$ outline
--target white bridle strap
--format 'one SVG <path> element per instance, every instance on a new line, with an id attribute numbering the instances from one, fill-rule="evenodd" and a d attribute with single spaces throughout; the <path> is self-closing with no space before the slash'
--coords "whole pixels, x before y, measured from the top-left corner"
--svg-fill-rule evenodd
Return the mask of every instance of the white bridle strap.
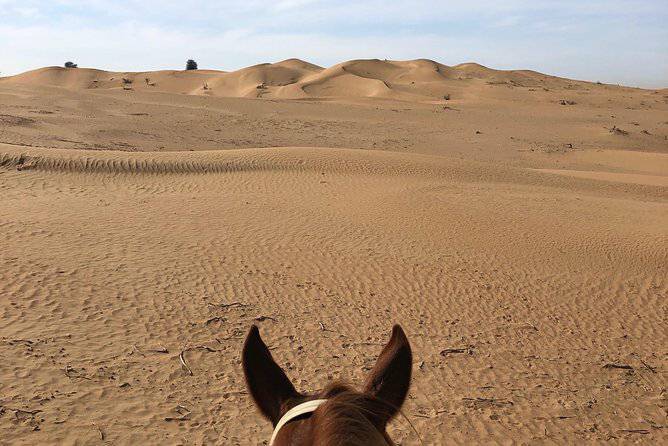
<path id="1" fill-rule="evenodd" d="M 298 405 L 291 409 L 283 415 L 275 427 L 269 445 L 272 445 L 280 430 L 284 425 L 293 419 L 299 416 L 309 413 L 313 412 L 321 405 L 327 401 L 327 399 L 317 399 L 302 403 Z"/>

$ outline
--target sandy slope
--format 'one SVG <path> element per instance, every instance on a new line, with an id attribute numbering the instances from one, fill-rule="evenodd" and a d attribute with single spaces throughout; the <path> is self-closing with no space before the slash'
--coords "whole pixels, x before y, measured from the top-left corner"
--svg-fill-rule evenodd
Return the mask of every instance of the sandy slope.
<path id="1" fill-rule="evenodd" d="M 427 59 L 409 61 L 369 60 L 354 60 L 338 64 L 326 69 L 298 59 L 289 59 L 281 62 L 261 64 L 230 72 L 212 70 L 133 72 L 111 72 L 88 68 L 68 69 L 60 67 L 46 67 L 3 79 L 6 84 L 50 85 L 74 89 L 118 89 L 232 97 L 297 99 L 312 98 L 355 98 L 372 97 L 376 98 L 431 101 L 440 100 L 463 82 L 474 81 L 495 85 L 542 88 L 557 85 L 581 89 L 588 88 L 592 83 L 558 78 L 530 71 L 499 71 L 473 63 L 462 64 L 450 67 Z"/>
<path id="2" fill-rule="evenodd" d="M 474 64 L 430 70 L 432 62 L 353 61 L 326 69 L 293 60 L 234 72 L 151 73 L 157 84 L 125 91 L 116 83 L 89 89 L 93 79 L 103 85 L 110 73 L 47 69 L 0 81 L 0 357 L 0 444 L 263 444 L 272 433 L 245 393 L 239 360 L 241 343 L 249 324 L 256 323 L 299 389 L 314 390 L 334 378 L 360 382 L 388 336 L 392 322 L 402 323 L 414 347 L 416 373 L 405 411 L 427 444 L 665 443 L 668 439 L 666 416 L 668 257 L 668 109 L 663 92 L 576 83 L 527 72 L 493 74 Z M 269 97 L 300 97 L 291 87 L 321 99 L 342 89 L 352 94 L 334 99 L 295 101 L 224 98 L 199 95 L 200 83 L 241 96 L 255 82 L 266 83 Z M 403 444 L 419 444 L 404 420 L 392 424 L 392 435 Z M 453 94 L 451 101 L 435 101 L 444 84 Z M 518 83 L 548 82 L 547 91 Z M 192 376 L 178 362 L 182 351 Z M 391 86 L 389 99 L 379 79 Z"/>

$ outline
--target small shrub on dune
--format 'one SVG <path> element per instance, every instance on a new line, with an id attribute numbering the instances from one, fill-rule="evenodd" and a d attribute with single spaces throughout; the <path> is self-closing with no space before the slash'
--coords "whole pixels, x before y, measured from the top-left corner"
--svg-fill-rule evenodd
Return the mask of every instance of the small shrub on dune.
<path id="1" fill-rule="evenodd" d="M 196 70 L 198 69 L 198 65 L 196 61 L 192 59 L 188 59 L 186 65 L 186 70 Z"/>
<path id="2" fill-rule="evenodd" d="M 64 65 L 65 68 L 78 68 L 78 65 L 70 61 L 66 61 Z"/>

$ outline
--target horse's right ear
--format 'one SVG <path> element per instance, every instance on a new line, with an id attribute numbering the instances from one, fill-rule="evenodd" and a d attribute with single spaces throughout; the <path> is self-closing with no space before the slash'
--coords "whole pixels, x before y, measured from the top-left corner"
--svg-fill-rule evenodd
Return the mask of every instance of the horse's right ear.
<path id="1" fill-rule="evenodd" d="M 389 410 L 383 414 L 379 414 L 381 423 L 385 424 L 398 412 L 408 393 L 410 386 L 412 366 L 412 351 L 408 340 L 400 325 L 394 325 L 390 339 L 381 352 L 374 367 L 371 371 L 364 388 L 365 391 L 387 404 Z"/>
<path id="2" fill-rule="evenodd" d="M 294 387 L 281 368 L 273 359 L 267 347 L 261 338 L 257 326 L 252 326 L 245 340 L 242 355 L 242 363 L 247 387 L 260 411 L 275 426 L 280 419 L 282 406 L 285 401 L 298 395 Z"/>

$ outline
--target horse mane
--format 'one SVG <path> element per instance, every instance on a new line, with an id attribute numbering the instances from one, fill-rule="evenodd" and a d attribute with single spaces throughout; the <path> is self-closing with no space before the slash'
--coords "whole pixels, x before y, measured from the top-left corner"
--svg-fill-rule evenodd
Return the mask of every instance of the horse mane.
<path id="1" fill-rule="evenodd" d="M 318 413 L 314 415 L 314 444 L 323 445 L 368 446 L 387 446 L 393 444 L 385 432 L 385 425 L 381 420 L 390 418 L 393 411 L 392 407 L 371 395 L 359 392 L 344 383 L 333 383 L 324 390 L 319 397 L 329 400 L 318 409 Z"/>

